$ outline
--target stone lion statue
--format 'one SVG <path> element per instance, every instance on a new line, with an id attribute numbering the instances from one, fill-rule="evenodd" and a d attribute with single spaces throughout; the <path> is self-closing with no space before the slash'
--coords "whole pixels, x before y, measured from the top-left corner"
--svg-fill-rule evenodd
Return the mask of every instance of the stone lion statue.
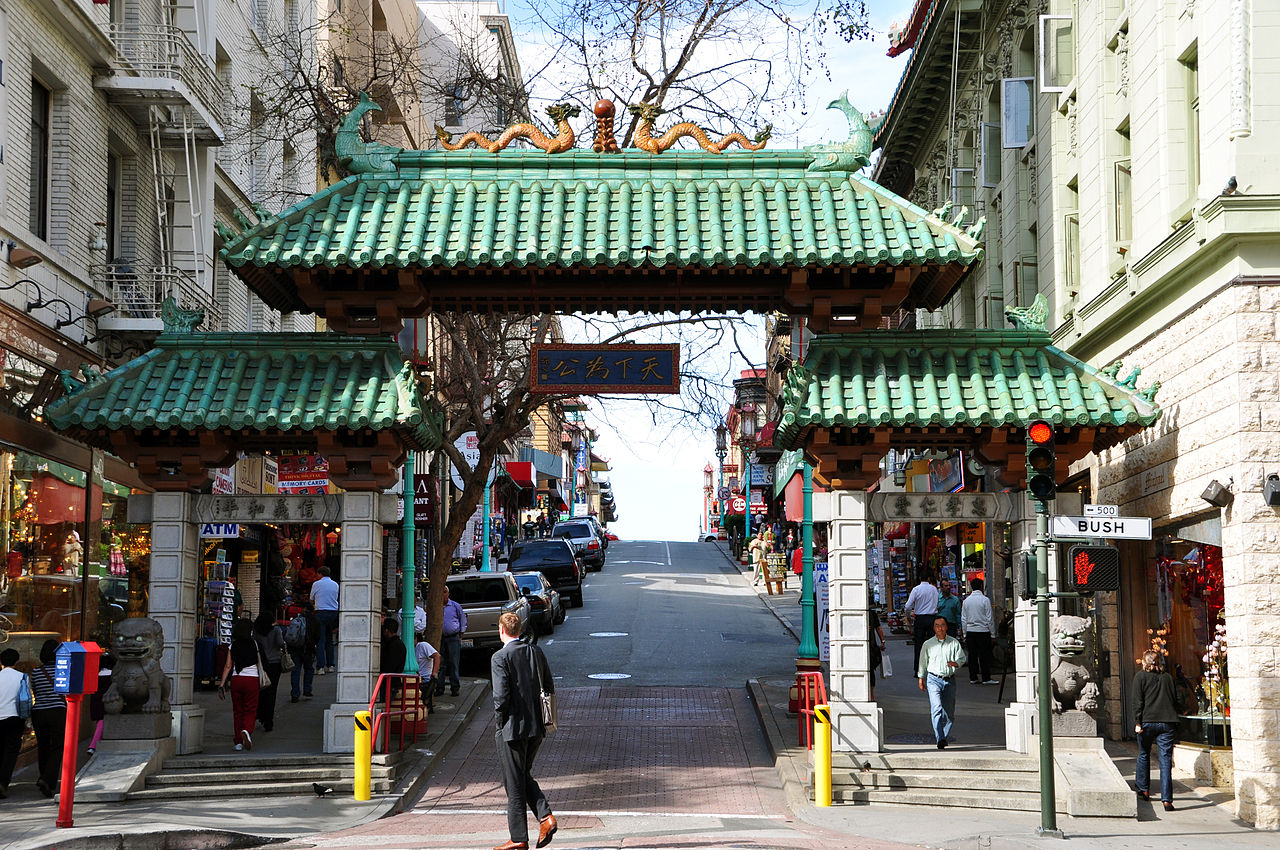
<path id="1" fill-rule="evenodd" d="M 1050 675 L 1051 683 L 1052 709 L 1056 713 L 1072 710 L 1080 710 L 1090 714 L 1098 709 L 1099 688 L 1093 681 L 1091 672 L 1082 659 L 1087 647 L 1091 619 L 1068 615 L 1060 615 L 1054 619 L 1051 625 L 1051 650 L 1053 657 Z"/>
<path id="2" fill-rule="evenodd" d="M 160 660 L 164 644 L 162 626 L 152 618 L 127 618 L 116 625 L 110 649 L 116 661 L 111 678 L 111 683 L 103 697 L 104 711 L 109 714 L 142 713 L 146 714 L 165 713 L 170 710 L 170 682 L 161 669 Z"/>

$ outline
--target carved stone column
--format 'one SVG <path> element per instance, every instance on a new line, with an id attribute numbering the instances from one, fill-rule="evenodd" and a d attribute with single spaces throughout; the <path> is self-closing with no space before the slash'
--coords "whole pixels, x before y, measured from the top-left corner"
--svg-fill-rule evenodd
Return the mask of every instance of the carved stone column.
<path id="1" fill-rule="evenodd" d="M 832 516 L 828 545 L 829 580 L 830 666 L 829 700 L 831 705 L 833 730 L 833 749 L 841 751 L 876 752 L 883 750 L 883 720 L 881 708 L 870 699 L 869 661 L 870 653 L 868 618 L 869 585 L 866 548 L 867 532 L 867 494 L 862 491 L 837 491 L 832 494 Z"/>

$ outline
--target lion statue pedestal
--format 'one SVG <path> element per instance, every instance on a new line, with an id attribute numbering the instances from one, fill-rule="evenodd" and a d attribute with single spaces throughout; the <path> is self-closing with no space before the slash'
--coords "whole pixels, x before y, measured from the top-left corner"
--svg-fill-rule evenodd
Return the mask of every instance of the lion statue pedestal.
<path id="1" fill-rule="evenodd" d="M 1053 736 L 1058 737 L 1096 737 L 1098 733 L 1096 720 L 1092 714 L 1098 710 L 1100 691 L 1083 659 L 1087 648 L 1091 621 L 1086 618 L 1061 614 L 1052 621 L 1050 638 L 1052 658 L 1050 673 L 1053 718 Z"/>
<path id="2" fill-rule="evenodd" d="M 116 662 L 112 672 L 111 683 L 103 697 L 105 715 L 103 740 L 131 740 L 167 738 L 173 734 L 169 700 L 171 684 L 159 665 L 164 646 L 162 626 L 151 618 L 128 618 L 117 624 L 110 647 Z"/>

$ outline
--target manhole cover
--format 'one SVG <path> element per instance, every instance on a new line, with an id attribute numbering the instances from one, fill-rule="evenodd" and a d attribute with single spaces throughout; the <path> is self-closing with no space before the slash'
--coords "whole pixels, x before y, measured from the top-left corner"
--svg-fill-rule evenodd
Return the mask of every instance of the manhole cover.
<path id="1" fill-rule="evenodd" d="M 630 674 L 614 673 L 598 673 L 594 674 L 589 674 L 587 678 L 598 680 L 618 680 L 631 678 Z"/>
<path id="2" fill-rule="evenodd" d="M 618 632 L 597 632 L 589 634 L 594 637 L 615 637 L 628 636 L 628 633 Z"/>

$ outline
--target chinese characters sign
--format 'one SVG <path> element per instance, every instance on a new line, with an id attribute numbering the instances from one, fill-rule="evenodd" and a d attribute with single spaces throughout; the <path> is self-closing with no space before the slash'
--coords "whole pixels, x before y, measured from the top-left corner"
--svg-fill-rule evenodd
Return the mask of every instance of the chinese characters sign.
<path id="1" fill-rule="evenodd" d="M 671 394 L 679 392 L 679 344 L 630 345 L 553 344 L 532 346 L 531 392 L 539 393 L 624 394 Z"/>

